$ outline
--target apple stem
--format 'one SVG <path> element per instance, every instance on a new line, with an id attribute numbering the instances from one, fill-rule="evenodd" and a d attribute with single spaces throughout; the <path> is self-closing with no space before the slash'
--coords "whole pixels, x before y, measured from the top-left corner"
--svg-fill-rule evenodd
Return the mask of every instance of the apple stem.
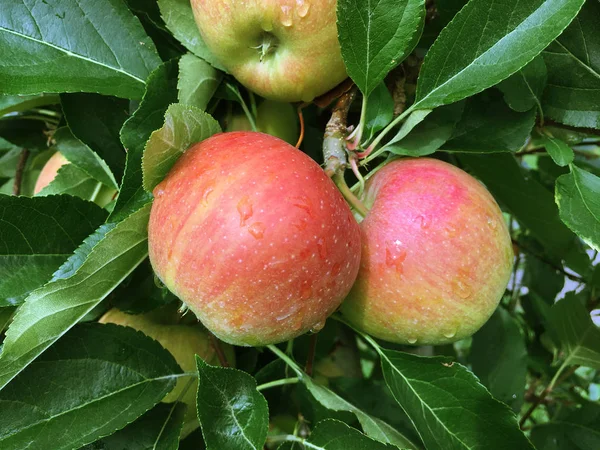
<path id="1" fill-rule="evenodd" d="M 318 332 L 310 336 L 309 349 L 307 360 L 305 367 L 305 372 L 310 376 L 312 376 L 314 359 L 315 357 L 316 348 L 318 337 Z"/>
<path id="2" fill-rule="evenodd" d="M 298 106 L 297 111 L 300 127 L 300 134 L 297 142 L 295 146 L 296 148 L 300 148 L 304 138 L 305 128 L 303 113 L 302 111 L 305 106 L 307 106 L 307 103 L 303 103 Z"/>
<path id="3" fill-rule="evenodd" d="M 291 384 L 296 384 L 300 381 L 298 377 L 294 377 L 290 378 L 287 378 L 276 380 L 262 384 L 257 386 L 256 390 L 260 391 L 274 387 Z"/>
<path id="4" fill-rule="evenodd" d="M 336 173 L 344 171 L 348 164 L 348 157 L 346 147 L 347 125 L 347 117 L 350 106 L 356 95 L 356 89 L 353 88 L 341 96 L 332 110 L 331 117 L 326 126 L 323 145 L 323 151 L 325 170 L 329 177 L 333 177 Z"/>
<path id="5" fill-rule="evenodd" d="M 338 173 L 334 175 L 333 180 L 345 199 L 349 204 L 362 218 L 366 217 L 368 213 L 368 209 L 360 200 L 351 190 L 348 186 L 345 180 L 343 173 Z"/>
<path id="6" fill-rule="evenodd" d="M 220 363 L 222 367 L 230 367 L 225 354 L 224 353 L 221 347 L 219 342 L 213 334 L 210 334 L 210 342 L 216 353 Z"/>

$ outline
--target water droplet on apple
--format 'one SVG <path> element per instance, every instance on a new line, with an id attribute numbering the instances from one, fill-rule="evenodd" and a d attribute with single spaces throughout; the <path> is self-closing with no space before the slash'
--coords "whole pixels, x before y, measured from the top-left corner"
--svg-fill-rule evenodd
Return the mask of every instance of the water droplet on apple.
<path id="1" fill-rule="evenodd" d="M 417 338 L 411 337 L 412 338 L 408 338 L 407 340 L 409 344 L 416 344 L 417 342 Z"/>
<path id="2" fill-rule="evenodd" d="M 282 5 L 281 8 L 281 13 L 280 20 L 283 26 L 287 27 L 291 27 L 293 23 L 292 16 L 293 11 L 291 6 L 287 5 Z"/>
<path id="3" fill-rule="evenodd" d="M 266 227 L 265 226 L 262 222 L 255 222 L 248 227 L 248 232 L 256 239 L 262 239 L 264 235 L 264 232 Z"/>
<path id="4" fill-rule="evenodd" d="M 423 215 L 419 215 L 415 217 L 414 221 L 423 229 L 425 229 L 429 227 L 430 226 L 430 222 L 427 217 L 426 217 Z"/>
<path id="5" fill-rule="evenodd" d="M 211 194 L 214 190 L 215 189 L 211 186 L 210 186 L 206 188 L 202 196 L 202 201 L 204 205 L 207 205 L 208 203 L 208 199 Z"/>
<path id="6" fill-rule="evenodd" d="M 387 266 L 395 269 L 398 273 L 403 273 L 403 264 L 407 256 L 407 253 L 405 249 L 397 245 L 388 245 L 386 248 L 386 264 Z"/>
<path id="7" fill-rule="evenodd" d="M 472 294 L 472 290 L 470 286 L 459 280 L 455 283 L 456 291 L 456 292 L 459 297 L 463 299 L 467 299 Z"/>
<path id="8" fill-rule="evenodd" d="M 302 286 L 300 293 L 300 297 L 302 300 L 306 300 L 312 297 L 313 293 L 312 287 L 307 283 Z"/>
<path id="9" fill-rule="evenodd" d="M 317 333 L 323 329 L 325 325 L 326 321 L 324 320 L 319 322 L 318 322 L 315 324 L 309 329 L 309 333 L 313 334 Z"/>
<path id="10" fill-rule="evenodd" d="M 337 263 L 335 263 L 332 268 L 331 270 L 331 274 L 335 277 L 339 275 L 341 271 L 341 264 Z"/>
<path id="11" fill-rule="evenodd" d="M 487 223 L 490 228 L 494 229 L 496 228 L 498 224 L 497 223 L 494 219 L 490 218 L 488 218 Z"/>
<path id="12" fill-rule="evenodd" d="M 165 193 L 164 189 L 156 189 L 154 192 L 154 196 L 155 198 L 159 198 L 163 196 Z"/>
<path id="13" fill-rule="evenodd" d="M 244 226 L 249 218 L 253 216 L 252 204 L 248 196 L 244 196 L 237 204 L 237 209 L 240 216 L 240 226 Z"/>
<path id="14" fill-rule="evenodd" d="M 309 2 L 305 0 L 296 0 L 297 8 L 297 12 L 299 17 L 302 18 L 306 17 L 309 11 L 310 7 L 311 6 Z"/>
<path id="15" fill-rule="evenodd" d="M 451 339 L 455 337 L 456 336 L 456 332 L 454 331 L 448 331 L 444 333 L 444 336 L 449 339 Z"/>
<path id="16" fill-rule="evenodd" d="M 317 242 L 318 253 L 321 259 L 326 259 L 327 257 L 327 249 L 325 241 L 322 237 L 320 237 Z"/>

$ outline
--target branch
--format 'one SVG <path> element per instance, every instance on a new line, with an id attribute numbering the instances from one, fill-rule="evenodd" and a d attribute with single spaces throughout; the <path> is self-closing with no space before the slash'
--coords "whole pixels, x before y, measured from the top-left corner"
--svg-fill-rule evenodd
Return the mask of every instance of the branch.
<path id="1" fill-rule="evenodd" d="M 211 332 L 210 334 L 210 342 L 216 353 L 222 367 L 230 367 L 230 366 L 227 360 L 226 356 L 223 351 L 218 340 L 216 338 Z"/>
<path id="2" fill-rule="evenodd" d="M 326 125 L 323 145 L 323 149 L 325 172 L 331 177 L 343 171 L 347 168 L 348 162 L 346 147 L 347 127 L 347 118 L 350 107 L 356 95 L 356 89 L 353 88 L 341 95 L 332 110 L 331 117 Z"/>
<path id="3" fill-rule="evenodd" d="M 15 178 L 13 186 L 13 195 L 18 196 L 20 195 L 21 189 L 22 180 L 25 167 L 30 154 L 30 151 L 26 149 L 23 149 L 17 164 Z"/>

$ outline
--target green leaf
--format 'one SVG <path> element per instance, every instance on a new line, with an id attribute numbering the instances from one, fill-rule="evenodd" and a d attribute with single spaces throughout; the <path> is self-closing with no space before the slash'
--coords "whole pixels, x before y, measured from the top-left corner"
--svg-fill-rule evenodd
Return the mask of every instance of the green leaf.
<path id="1" fill-rule="evenodd" d="M 498 87 L 504 95 L 504 99 L 510 108 L 518 112 L 526 112 L 536 106 L 541 112 L 541 98 L 547 82 L 547 69 L 542 56 L 538 56 L 524 67 L 499 84 Z"/>
<path id="2" fill-rule="evenodd" d="M 179 62 L 179 68 L 178 95 L 179 103 L 196 107 L 200 109 L 205 110 L 210 100 L 216 91 L 222 79 L 222 73 L 217 70 L 205 61 L 191 54 L 187 54 L 182 56 Z"/>
<path id="3" fill-rule="evenodd" d="M 404 60 L 417 44 L 423 29 L 425 14 L 425 0 L 380 0 L 376 2 L 361 2 L 354 0 L 337 0 L 338 33 L 343 59 L 349 75 L 365 96 L 369 96 L 390 71 Z"/>
<path id="4" fill-rule="evenodd" d="M 543 96 L 543 105 L 544 111 L 549 117 L 566 124 L 578 127 L 600 128 L 600 60 L 597 55 L 600 51 L 600 35 L 598 31 L 598 17 L 600 17 L 600 2 L 589 0 L 585 5 L 578 16 L 559 38 L 544 51 L 543 56 L 548 69 L 548 85 Z"/>
<path id="5" fill-rule="evenodd" d="M 318 423 L 304 443 L 305 448 L 316 450 L 397 450 L 398 447 L 391 445 L 378 442 L 366 436 L 357 430 L 340 421 L 329 419 Z"/>
<path id="6" fill-rule="evenodd" d="M 75 92 L 84 91 L 129 98 L 140 98 L 143 94 L 147 75 L 161 62 L 153 43 L 146 35 L 138 20 L 132 14 L 121 0 L 71 0 L 41 1 L 29 6 L 22 0 L 3 0 L 0 18 L 0 85 L 4 94 L 34 94 L 46 92 Z"/>
<path id="7" fill-rule="evenodd" d="M 66 120 L 73 135 L 87 145 L 103 159 L 110 168 L 117 179 L 122 179 L 125 160 L 125 152 L 119 138 L 119 131 L 128 117 L 129 102 L 120 99 L 92 94 L 63 94 L 60 99 Z"/>
<path id="8" fill-rule="evenodd" d="M 418 110 L 411 113 L 402 124 L 396 135 L 388 142 L 385 147 L 392 146 L 403 139 L 419 124 L 433 111 L 431 110 Z"/>
<path id="9" fill-rule="evenodd" d="M 573 165 L 570 174 L 563 175 L 558 178 L 556 184 L 556 202 L 559 208 L 561 220 L 585 242 L 596 250 L 600 250 L 600 178 Z"/>
<path id="10" fill-rule="evenodd" d="M 526 143 L 535 124 L 536 111 L 532 109 L 523 113 L 517 112 L 509 108 L 496 91 L 489 91 L 467 99 L 463 114 L 454 131 L 451 138 L 444 146 L 445 151 L 481 153 L 504 152 L 515 152 L 521 149 Z"/>
<path id="11" fill-rule="evenodd" d="M 461 154 L 457 157 L 472 173 L 482 181 L 500 203 L 543 244 L 544 248 L 552 255 L 561 258 L 565 256 L 572 246 L 576 237 L 559 218 L 558 211 L 551 192 L 535 179 L 525 174 L 513 155 L 500 153 L 487 155 Z"/>
<path id="12" fill-rule="evenodd" d="M 6 306 L 21 301 L 20 297 L 48 281 L 52 274 L 71 254 L 83 240 L 88 235 L 106 219 L 106 212 L 94 204 L 72 196 L 56 196 L 41 198 L 31 198 L 0 195 L 0 215 L 3 219 L 0 223 L 0 306 Z"/>
<path id="13" fill-rule="evenodd" d="M 394 112 L 394 101 L 386 85 L 382 82 L 377 86 L 369 96 L 367 105 L 367 109 L 365 119 L 365 126 L 366 126 L 368 141 L 375 135 L 374 134 L 383 129 L 392 121 Z"/>
<path id="14" fill-rule="evenodd" d="M 55 148 L 71 163 L 86 173 L 93 178 L 108 186 L 118 189 L 118 185 L 110 169 L 104 160 L 96 153 L 73 135 L 68 127 L 61 127 L 54 133 L 53 138 L 56 142 Z"/>
<path id="15" fill-rule="evenodd" d="M 56 450 L 77 448 L 123 427 L 134 420 L 165 397 L 175 386 L 177 376 L 181 371 L 172 355 L 156 341 L 130 328 L 113 325 L 87 324 L 76 327 L 31 364 L 0 392 L 0 446 L 4 449 L 20 450 L 24 448 L 45 450 L 51 448 Z"/>
<path id="16" fill-rule="evenodd" d="M 51 95 L 43 94 L 41 95 L 30 95 L 26 96 L 18 95 L 0 95 L 0 117 L 11 112 L 19 112 L 38 107 L 60 103 L 59 97 L 56 95 Z"/>
<path id="17" fill-rule="evenodd" d="M 421 156 L 433 153 L 441 147 L 451 136 L 457 124 L 461 117 L 464 106 L 464 102 L 459 102 L 454 104 L 439 107 L 432 111 L 428 110 L 423 110 L 415 111 L 409 118 L 414 114 L 423 113 L 427 114 L 423 121 L 419 123 L 411 130 L 407 136 L 390 146 L 386 145 L 386 149 L 393 153 L 398 155 Z"/>
<path id="18" fill-rule="evenodd" d="M 2 354 L 0 354 L 0 390 L 83 317 L 102 301 L 147 255 L 147 226 L 150 206 L 141 209 L 118 224 L 103 237 L 93 248 L 85 260 L 70 277 L 53 281 L 31 293 L 19 310 L 7 332 Z"/>
<path id="19" fill-rule="evenodd" d="M 159 66 L 149 77 L 146 92 L 137 110 L 124 124 L 120 133 L 122 142 L 127 151 L 126 168 L 118 199 L 110 219 L 116 221 L 135 211 L 150 201 L 152 197 L 142 188 L 142 159 L 144 148 L 152 132 L 162 126 L 164 119 L 164 115 L 169 105 L 177 100 L 176 78 L 177 68 L 176 62 L 172 61 Z"/>
<path id="20" fill-rule="evenodd" d="M 565 360 L 565 365 L 580 365 L 600 369 L 600 330 L 593 322 L 589 314 L 585 308 L 575 296 L 567 294 L 564 299 L 560 300 L 552 306 L 549 315 L 549 321 L 550 325 L 560 342 L 561 347 Z"/>
<path id="21" fill-rule="evenodd" d="M 219 124 L 212 116 L 197 108 L 173 103 L 167 110 L 163 127 L 153 132 L 146 145 L 142 162 L 144 186 L 149 193 L 160 183 L 181 155 L 191 146 L 221 131 Z"/>
<path id="22" fill-rule="evenodd" d="M 531 432 L 531 438 L 537 449 L 552 450 L 597 450 L 600 446 L 600 408 L 597 404 L 587 403 L 583 407 L 562 418 L 534 426 Z"/>
<path id="23" fill-rule="evenodd" d="M 11 307 L 0 307 L 0 336 L 4 330 L 8 325 L 15 311 L 16 311 L 16 307 L 15 307 L 9 306 Z"/>
<path id="24" fill-rule="evenodd" d="M 268 405 L 263 395 L 256 390 L 256 380 L 246 373 L 236 369 L 210 366 L 203 361 L 200 357 L 196 356 L 199 379 L 197 401 L 198 415 L 207 449 L 230 450 L 262 450 L 267 434 L 269 422 Z"/>
<path id="25" fill-rule="evenodd" d="M 561 140 L 549 135 L 544 135 L 540 141 L 540 144 L 544 146 L 546 150 L 556 164 L 562 167 L 567 166 L 573 162 L 574 158 L 574 153 L 572 148 L 568 144 Z"/>
<path id="26" fill-rule="evenodd" d="M 496 84 L 516 72 L 530 62 L 564 30 L 578 13 L 585 0 L 531 0 L 524 2 L 507 2 L 496 0 L 471 0 L 467 4 L 441 33 L 427 54 L 418 80 L 415 107 L 419 109 L 431 109 L 444 104 L 452 103 L 473 95 Z"/>
<path id="27" fill-rule="evenodd" d="M 180 434 L 184 421 L 186 409 L 186 405 L 182 403 L 176 403 L 170 404 L 160 403 L 132 423 L 113 434 L 91 444 L 85 446 L 80 450 L 178 450 Z"/>
<path id="28" fill-rule="evenodd" d="M 421 357 L 395 351 L 382 349 L 377 346 L 385 379 L 396 400 L 410 417 L 428 450 L 445 449 L 467 449 L 480 448 L 484 444 L 486 449 L 534 449 L 519 428 L 515 416 L 506 405 L 492 398 L 489 392 L 482 386 L 474 375 L 463 366 L 444 357 Z"/>
<path id="29" fill-rule="evenodd" d="M 54 179 L 36 195 L 40 197 L 44 196 L 65 194 L 75 196 L 93 202 L 97 197 L 103 184 L 92 178 L 82 170 L 72 164 L 67 164 L 60 167 Z"/>
<path id="30" fill-rule="evenodd" d="M 488 388 L 493 397 L 509 405 L 515 412 L 519 411 L 523 403 L 523 394 L 525 390 L 527 369 L 527 351 L 524 338 L 515 319 L 504 308 L 498 308 L 494 314 L 474 336 L 469 357 L 473 372 L 480 380 L 482 384 Z"/>
<path id="31" fill-rule="evenodd" d="M 158 3 L 162 17 L 167 27 L 181 44 L 198 57 L 206 61 L 214 67 L 220 70 L 225 71 L 222 65 L 216 59 L 205 44 L 197 26 L 195 22 L 190 2 L 189 0 L 158 0 Z"/>

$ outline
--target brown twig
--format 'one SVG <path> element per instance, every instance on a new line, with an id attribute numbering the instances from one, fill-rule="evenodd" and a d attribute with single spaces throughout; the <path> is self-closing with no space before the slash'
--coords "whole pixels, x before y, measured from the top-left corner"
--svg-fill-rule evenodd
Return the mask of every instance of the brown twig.
<path id="1" fill-rule="evenodd" d="M 303 103 L 298 106 L 297 111 L 300 127 L 300 134 L 297 142 L 295 146 L 296 148 L 300 148 L 301 145 L 303 141 L 305 132 L 305 126 L 303 114 L 302 109 L 308 105 L 307 103 Z"/>
<path id="2" fill-rule="evenodd" d="M 546 119 L 544 125 L 547 126 L 551 126 L 581 133 L 585 133 L 600 136 L 600 130 L 592 128 L 574 127 L 575 126 L 566 125 L 561 123 Z"/>
<path id="3" fill-rule="evenodd" d="M 523 427 L 526 422 L 538 406 L 543 403 L 545 399 L 552 391 L 555 387 L 559 385 L 572 375 L 577 370 L 579 366 L 573 366 L 566 372 L 554 383 L 550 382 L 550 383 L 542 392 L 536 400 L 522 417 L 519 423 L 520 428 L 523 429 Z"/>
<path id="4" fill-rule="evenodd" d="M 347 118 L 350 107 L 356 95 L 356 89 L 353 88 L 341 95 L 332 110 L 331 117 L 326 125 L 323 146 L 323 152 L 325 168 L 325 172 L 331 177 L 343 171 L 347 168 L 348 161 L 345 141 L 348 133 L 347 126 Z"/>
<path id="5" fill-rule="evenodd" d="M 543 262 L 571 280 L 578 282 L 586 282 L 586 280 L 579 276 L 571 274 L 566 271 L 562 267 L 558 266 L 552 262 L 535 252 L 528 248 L 524 246 L 518 241 L 516 239 L 512 239 L 512 243 L 518 247 L 518 248 Z"/>
<path id="6" fill-rule="evenodd" d="M 13 186 L 13 195 L 17 196 L 20 195 L 23 175 L 26 164 L 30 154 L 30 151 L 24 148 L 21 153 L 17 164 L 14 183 Z"/>
<path id="7" fill-rule="evenodd" d="M 306 365 L 305 366 L 305 372 L 310 376 L 312 376 L 314 361 L 318 336 L 318 332 L 310 336 L 309 348 Z"/>
<path id="8" fill-rule="evenodd" d="M 220 363 L 222 367 L 230 367 L 225 354 L 224 353 L 221 347 L 219 342 L 214 335 L 210 334 L 210 342 L 216 353 Z"/>

